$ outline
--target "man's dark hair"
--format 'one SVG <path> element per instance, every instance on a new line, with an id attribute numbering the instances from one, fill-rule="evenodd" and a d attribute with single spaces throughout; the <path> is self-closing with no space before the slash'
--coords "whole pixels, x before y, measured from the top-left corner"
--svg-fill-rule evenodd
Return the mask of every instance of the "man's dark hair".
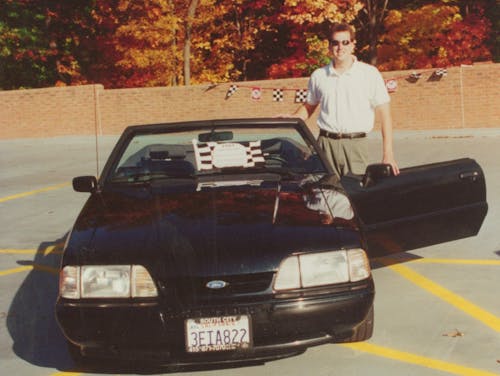
<path id="1" fill-rule="evenodd" d="M 350 40 L 353 41 L 356 39 L 354 27 L 346 23 L 333 23 L 330 27 L 329 32 L 328 39 L 331 43 L 333 36 L 333 34 L 339 32 L 349 32 L 350 34 Z"/>

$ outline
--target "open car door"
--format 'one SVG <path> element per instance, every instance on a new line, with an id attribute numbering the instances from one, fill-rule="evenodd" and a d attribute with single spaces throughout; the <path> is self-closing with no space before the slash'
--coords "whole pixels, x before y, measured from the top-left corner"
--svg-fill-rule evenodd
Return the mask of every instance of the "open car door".
<path id="1" fill-rule="evenodd" d="M 399 176 L 392 176 L 389 165 L 370 165 L 362 180 L 353 176 L 344 176 L 341 181 L 350 198 L 359 220 L 360 231 L 367 250 L 370 257 L 376 257 L 476 235 L 479 231 L 488 210 L 484 175 L 480 166 L 473 160 L 468 158 L 402 169 Z"/>

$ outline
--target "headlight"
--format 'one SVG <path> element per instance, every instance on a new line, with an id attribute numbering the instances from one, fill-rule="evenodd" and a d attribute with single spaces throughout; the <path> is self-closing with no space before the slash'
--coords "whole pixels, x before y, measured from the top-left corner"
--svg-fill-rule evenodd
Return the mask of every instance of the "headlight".
<path id="1" fill-rule="evenodd" d="M 112 266 L 81 266 L 81 298 L 118 297 L 130 297 L 130 287 L 131 267 L 126 265 L 116 265 Z"/>
<path id="2" fill-rule="evenodd" d="M 347 265 L 347 258 L 346 251 L 333 251 L 314 254 L 305 254 L 299 256 L 302 283 L 302 287 L 310 287 L 331 284 L 347 282 L 349 281 L 349 275 Z"/>
<path id="3" fill-rule="evenodd" d="M 157 296 L 157 289 L 148 271 L 141 265 L 91 265 L 87 266 L 68 266 L 64 267 L 60 274 L 60 295 L 65 298 L 71 299 L 88 298 L 119 298 L 152 297 Z"/>
<path id="4" fill-rule="evenodd" d="M 361 249 L 352 249 L 348 250 L 332 251 L 292 256 L 284 260 L 280 266 L 277 275 L 274 286 L 274 290 L 283 290 L 313 287 L 339 283 L 354 282 L 360 281 L 370 276 L 370 266 L 365 252 Z"/>

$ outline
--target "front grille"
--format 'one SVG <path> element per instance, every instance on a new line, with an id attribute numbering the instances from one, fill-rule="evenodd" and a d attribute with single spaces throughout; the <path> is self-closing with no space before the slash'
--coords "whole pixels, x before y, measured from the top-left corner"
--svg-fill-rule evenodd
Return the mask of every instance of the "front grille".
<path id="1" fill-rule="evenodd" d="M 164 312 L 166 320 L 175 319 L 183 319 L 202 317 L 211 317 L 232 316 L 245 315 L 254 316 L 252 315 L 268 314 L 272 309 L 270 304 L 258 304 L 252 305 L 251 304 L 245 305 L 217 306 L 190 308 L 185 307 L 181 310 L 168 309 Z"/>
<path id="2" fill-rule="evenodd" d="M 271 292 L 271 285 L 274 272 L 260 273 L 239 275 L 210 277 L 192 277 L 178 278 L 165 280 L 160 283 L 160 289 L 167 299 L 173 299 L 182 305 L 202 304 L 206 302 L 222 300 L 226 298 L 238 298 L 247 299 L 253 296 L 259 296 Z M 228 286 L 218 289 L 211 289 L 207 287 L 207 283 L 215 280 L 220 280 L 226 282 Z"/>

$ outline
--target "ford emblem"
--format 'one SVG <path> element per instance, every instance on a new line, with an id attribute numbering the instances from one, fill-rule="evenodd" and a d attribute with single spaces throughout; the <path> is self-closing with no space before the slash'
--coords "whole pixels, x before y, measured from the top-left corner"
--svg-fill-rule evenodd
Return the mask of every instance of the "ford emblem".
<path id="1" fill-rule="evenodd" d="M 207 288 L 212 289 L 221 289 L 227 286 L 228 284 L 227 282 L 220 280 L 211 280 L 213 281 L 209 281 L 206 285 Z"/>

